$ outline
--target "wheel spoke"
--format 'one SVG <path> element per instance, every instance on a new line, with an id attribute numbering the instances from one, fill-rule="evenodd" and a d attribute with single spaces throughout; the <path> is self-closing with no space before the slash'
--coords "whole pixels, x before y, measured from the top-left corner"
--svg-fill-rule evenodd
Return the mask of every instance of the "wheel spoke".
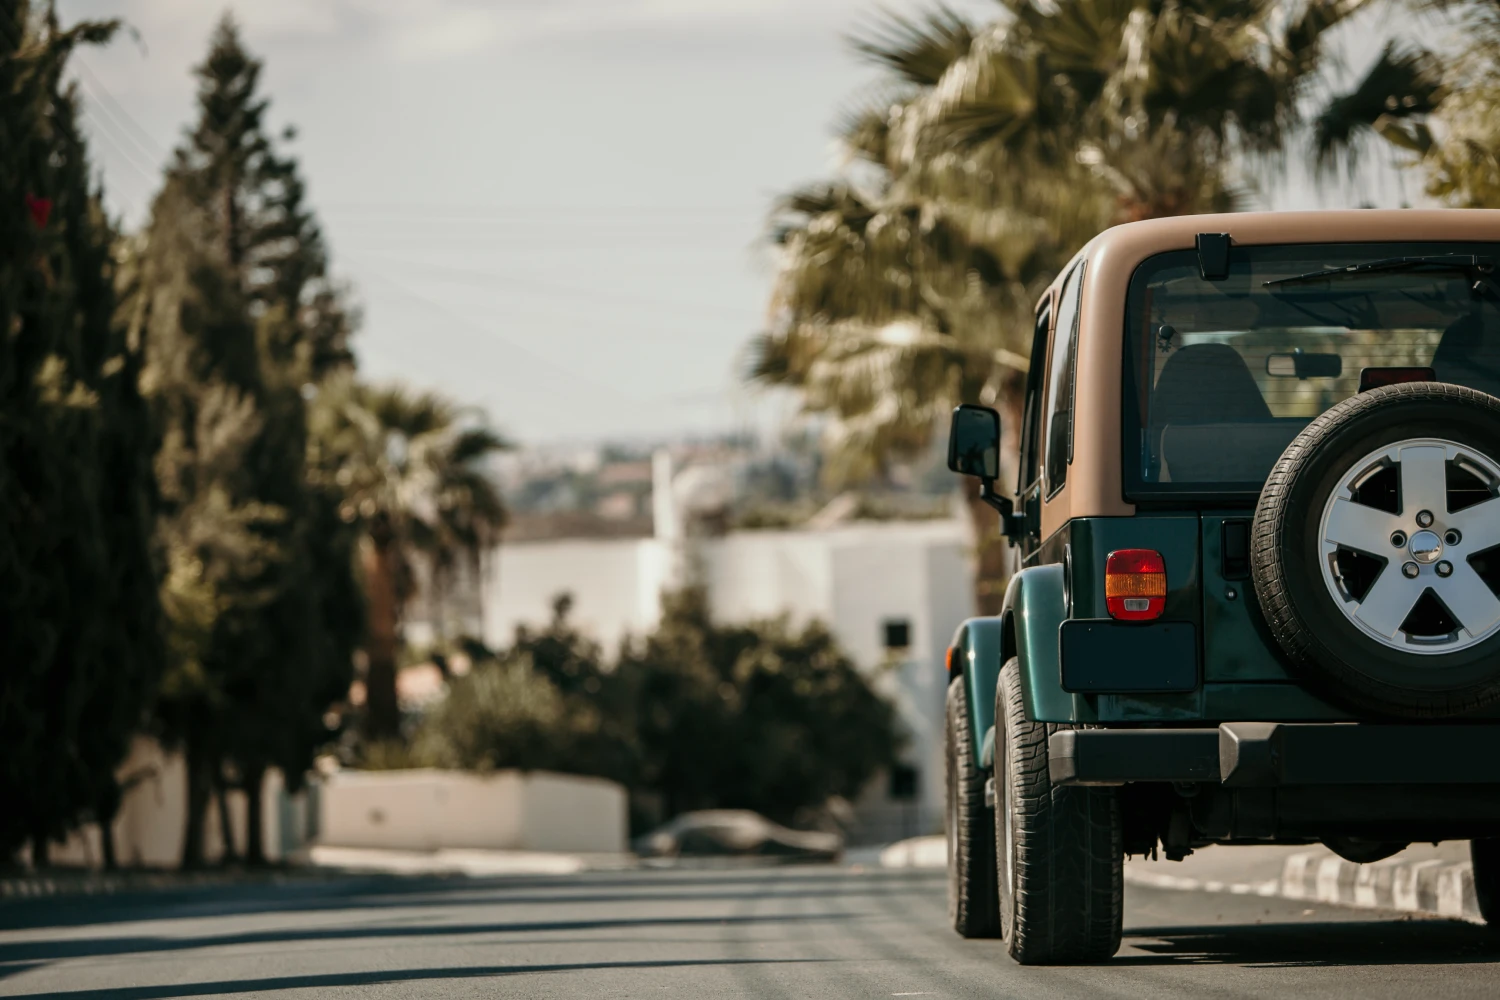
<path id="1" fill-rule="evenodd" d="M 1500 544 L 1500 496 L 1482 502 L 1469 507 L 1456 514 L 1449 515 L 1445 520 L 1446 526 L 1457 529 L 1462 535 L 1461 552 L 1472 555 Z"/>
<path id="2" fill-rule="evenodd" d="M 1371 629 L 1386 637 L 1394 637 L 1407 617 L 1425 588 L 1413 581 L 1406 579 L 1401 573 L 1397 562 L 1393 561 L 1388 563 L 1354 611 L 1354 616 Z"/>
<path id="3" fill-rule="evenodd" d="M 1500 602 L 1484 581 L 1465 561 L 1454 561 L 1452 575 L 1446 578 L 1436 577 L 1433 588 L 1439 598 L 1463 628 L 1472 636 L 1483 634 L 1500 621 Z"/>
<path id="4" fill-rule="evenodd" d="M 1378 555 L 1391 547 L 1390 538 L 1400 525 L 1400 519 L 1376 508 L 1340 498 L 1334 501 L 1327 520 L 1325 541 L 1356 550 Z"/>
<path id="5" fill-rule="evenodd" d="M 1423 509 L 1440 516 L 1447 512 L 1446 458 L 1447 449 L 1439 445 L 1416 445 L 1402 448 L 1399 453 L 1402 506 L 1402 516 L 1410 518 Z"/>

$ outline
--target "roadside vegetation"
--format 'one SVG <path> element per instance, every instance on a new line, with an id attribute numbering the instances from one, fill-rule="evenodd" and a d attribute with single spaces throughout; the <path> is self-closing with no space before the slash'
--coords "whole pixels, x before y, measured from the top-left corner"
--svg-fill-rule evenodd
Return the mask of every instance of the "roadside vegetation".
<path id="1" fill-rule="evenodd" d="M 902 744 L 894 710 L 819 623 L 796 627 L 781 619 L 729 625 L 713 622 L 703 590 L 690 588 L 665 595 L 662 618 L 655 631 L 627 643 L 613 662 L 569 621 L 569 598 L 558 597 L 552 622 L 543 630 L 519 629 L 510 648 L 492 652 L 471 641 L 463 644 L 467 671 L 450 679 L 440 700 L 411 714 L 409 742 L 360 747 L 357 762 L 366 767 L 436 766 L 486 771 L 508 767 L 607 777 L 630 788 L 637 827 L 695 809 L 745 808 L 789 824 L 830 820 L 829 803 L 855 798 L 872 778 L 896 762 Z"/>
<path id="2" fill-rule="evenodd" d="M 439 396 L 361 382 L 350 346 L 359 318 L 348 291 L 336 278 L 287 133 L 271 134 L 258 63 L 226 16 L 196 70 L 197 114 L 168 163 L 145 225 L 126 233 L 107 215 L 79 123 L 80 97 L 67 78 L 67 58 L 78 46 L 108 43 L 120 23 L 96 20 L 64 28 L 50 5 L 0 3 L 0 297 L 5 360 L 0 372 L 0 718 L 0 860 L 30 843 L 33 863 L 46 864 L 49 843 L 89 819 L 101 824 L 105 864 L 115 864 L 108 826 L 124 792 L 117 771 L 136 734 L 152 734 L 187 760 L 189 809 L 182 864 L 203 864 L 206 816 L 217 807 L 228 860 L 262 862 L 260 796 L 252 793 L 243 829 L 229 823 L 228 792 L 259 788 L 268 768 L 279 768 L 295 790 L 317 751 L 339 735 L 356 660 L 368 663 L 369 729 L 376 737 L 396 728 L 392 637 L 412 590 L 410 560 L 425 559 L 435 579 L 492 543 L 505 515 L 484 461 L 504 444 L 477 413 Z"/>
<path id="3" fill-rule="evenodd" d="M 216 813 L 226 862 L 264 863 L 260 787 L 272 768 L 296 791 L 319 753 L 337 745 L 358 765 L 545 769 L 617 779 L 664 815 L 702 806 L 746 806 L 783 819 L 859 790 L 897 751 L 894 714 L 822 628 L 775 621 L 730 627 L 710 622 L 702 592 L 670 595 L 661 626 L 610 662 L 572 626 L 563 600 L 547 629 L 520 632 L 506 651 L 467 643 L 473 670 L 446 678 L 445 695 L 423 715 L 404 718 L 396 695 L 405 617 L 422 584 L 440 596 L 461 574 L 473 580 L 508 520 L 488 460 L 509 445 L 476 410 L 440 394 L 362 380 L 352 348 L 360 311 L 337 277 L 295 155 L 295 133 L 270 129 L 259 63 L 226 15 L 195 70 L 196 114 L 166 166 L 146 221 L 132 233 L 109 217 L 78 119 L 82 105 L 66 69 L 76 46 L 108 43 L 121 27 L 113 20 L 62 27 L 51 4 L 0 3 L 0 319 L 5 355 L 0 371 L 0 794 L 0 865 L 29 845 L 33 865 L 46 865 L 50 845 L 88 821 L 100 825 L 106 866 L 117 863 L 108 831 L 131 778 L 118 773 L 136 735 L 152 735 L 188 765 L 184 867 L 206 864 L 209 817 Z M 248 792 L 245 822 L 233 823 L 229 797 Z"/>

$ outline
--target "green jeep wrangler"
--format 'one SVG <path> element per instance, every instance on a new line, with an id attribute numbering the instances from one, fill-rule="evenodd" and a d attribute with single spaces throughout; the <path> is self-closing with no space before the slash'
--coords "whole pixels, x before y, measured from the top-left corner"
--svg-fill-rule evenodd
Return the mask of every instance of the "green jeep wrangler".
<path id="1" fill-rule="evenodd" d="M 1380 860 L 1417 841 L 1471 840 L 1476 895 L 1485 918 L 1500 924 L 1500 832 L 1500 327 L 1500 212 L 1407 210 L 1201 216 L 1134 223 L 1104 232 L 1081 251 L 1040 302 L 1018 439 L 1016 499 L 997 494 L 1002 439 L 996 411 L 966 404 L 952 415 L 949 467 L 975 477 L 1020 558 L 998 616 L 970 619 L 958 629 L 948 655 L 947 745 L 950 914 L 962 936 L 1002 938 L 1020 963 L 1100 961 L 1114 954 L 1121 940 L 1123 856 L 1161 852 L 1177 861 L 1203 844 L 1323 844 L 1354 862 Z"/>

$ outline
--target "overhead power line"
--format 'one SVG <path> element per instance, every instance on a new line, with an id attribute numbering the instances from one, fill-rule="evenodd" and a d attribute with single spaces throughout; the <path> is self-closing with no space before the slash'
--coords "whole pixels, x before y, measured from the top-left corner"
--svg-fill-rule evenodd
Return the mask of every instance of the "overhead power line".
<path id="1" fill-rule="evenodd" d="M 424 306 L 472 334 L 479 333 L 486 339 L 504 346 L 566 381 L 604 397 L 612 397 L 623 402 L 632 403 L 638 402 L 617 385 L 601 383 L 567 370 L 498 331 L 471 321 L 445 306 L 378 271 L 369 271 L 369 275 L 399 294 Z"/>
<path id="2" fill-rule="evenodd" d="M 525 276 L 390 257 L 383 255 L 369 255 L 405 268 L 412 268 L 442 275 L 444 280 L 477 287 L 500 287 L 530 295 L 536 294 L 562 296 L 569 300 L 609 305 L 641 306 L 661 310 L 669 316 L 689 312 L 713 315 L 717 318 L 743 321 L 747 318 L 744 312 L 703 303 L 677 303 L 648 297 L 608 291 L 577 285 L 569 285 L 535 280 Z"/>
<path id="3" fill-rule="evenodd" d="M 122 146 L 118 140 L 114 138 L 105 119 L 94 113 L 91 106 L 85 105 L 84 112 L 87 119 L 95 124 L 95 128 L 91 129 L 92 137 L 115 154 L 115 159 L 123 163 L 140 178 L 145 185 L 147 198 L 155 183 L 154 170 L 139 164 L 127 147 Z"/>
<path id="4" fill-rule="evenodd" d="M 131 139 L 149 160 L 161 163 L 170 158 L 170 152 L 153 138 L 112 94 L 109 89 L 83 59 L 75 55 L 70 64 L 76 66 L 87 79 L 79 79 L 112 118 L 117 117 L 125 123 L 122 129 L 130 134 Z"/>

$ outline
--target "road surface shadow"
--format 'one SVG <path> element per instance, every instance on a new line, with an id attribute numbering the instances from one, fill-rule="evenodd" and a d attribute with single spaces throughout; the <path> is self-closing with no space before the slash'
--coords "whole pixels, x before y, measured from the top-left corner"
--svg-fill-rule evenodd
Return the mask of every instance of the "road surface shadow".
<path id="1" fill-rule="evenodd" d="M 723 959 L 719 960 L 683 960 L 471 967 L 447 967 L 295 976 L 142 986 L 12 995 L 13 1000 L 41 1000 L 48 997 L 69 1000 L 160 1000 L 196 996 L 207 996 L 298 989 L 324 990 L 339 987 L 363 987 L 393 983 L 432 980 L 482 978 L 584 971 L 782 964 L 806 964 L 827 961 L 822 959 Z"/>
<path id="2" fill-rule="evenodd" d="M 1199 964 L 1232 964 L 1256 967 L 1304 967 L 1500 963 L 1500 932 L 1459 921 L 1398 918 L 1348 923 L 1295 923 L 1186 927 L 1131 928 L 1125 932 L 1125 945 L 1148 954 L 1118 956 L 1113 962 L 1122 965 Z"/>
<path id="3" fill-rule="evenodd" d="M 766 870 L 724 878 L 671 878 L 658 873 L 622 873 L 600 876 L 475 878 L 419 876 L 352 876 L 346 880 L 325 880 L 249 886 L 212 886 L 158 890 L 133 890 L 107 896 L 63 896 L 0 901 L 0 930 L 77 927 L 166 918 L 235 916 L 259 913 L 336 911 L 417 906 L 478 906 L 540 904 L 648 903 L 682 901 L 740 901 L 773 897 L 823 897 L 836 887 L 841 894 L 888 891 L 891 885 L 941 884 L 942 874 L 911 870 L 878 870 L 857 874 L 846 869 L 802 871 L 784 878 L 782 867 L 771 884 Z M 563 895 L 549 890 L 571 890 Z"/>
<path id="4" fill-rule="evenodd" d="M 846 913 L 809 914 L 715 915 L 455 924 L 451 923 L 292 927 L 216 935 L 184 936 L 139 936 L 30 941 L 0 942 L 0 978 L 12 970 L 9 964 L 165 952 L 230 946 L 382 939 L 563 932 L 584 932 L 621 929 L 824 922 L 843 922 L 858 918 Z"/>

